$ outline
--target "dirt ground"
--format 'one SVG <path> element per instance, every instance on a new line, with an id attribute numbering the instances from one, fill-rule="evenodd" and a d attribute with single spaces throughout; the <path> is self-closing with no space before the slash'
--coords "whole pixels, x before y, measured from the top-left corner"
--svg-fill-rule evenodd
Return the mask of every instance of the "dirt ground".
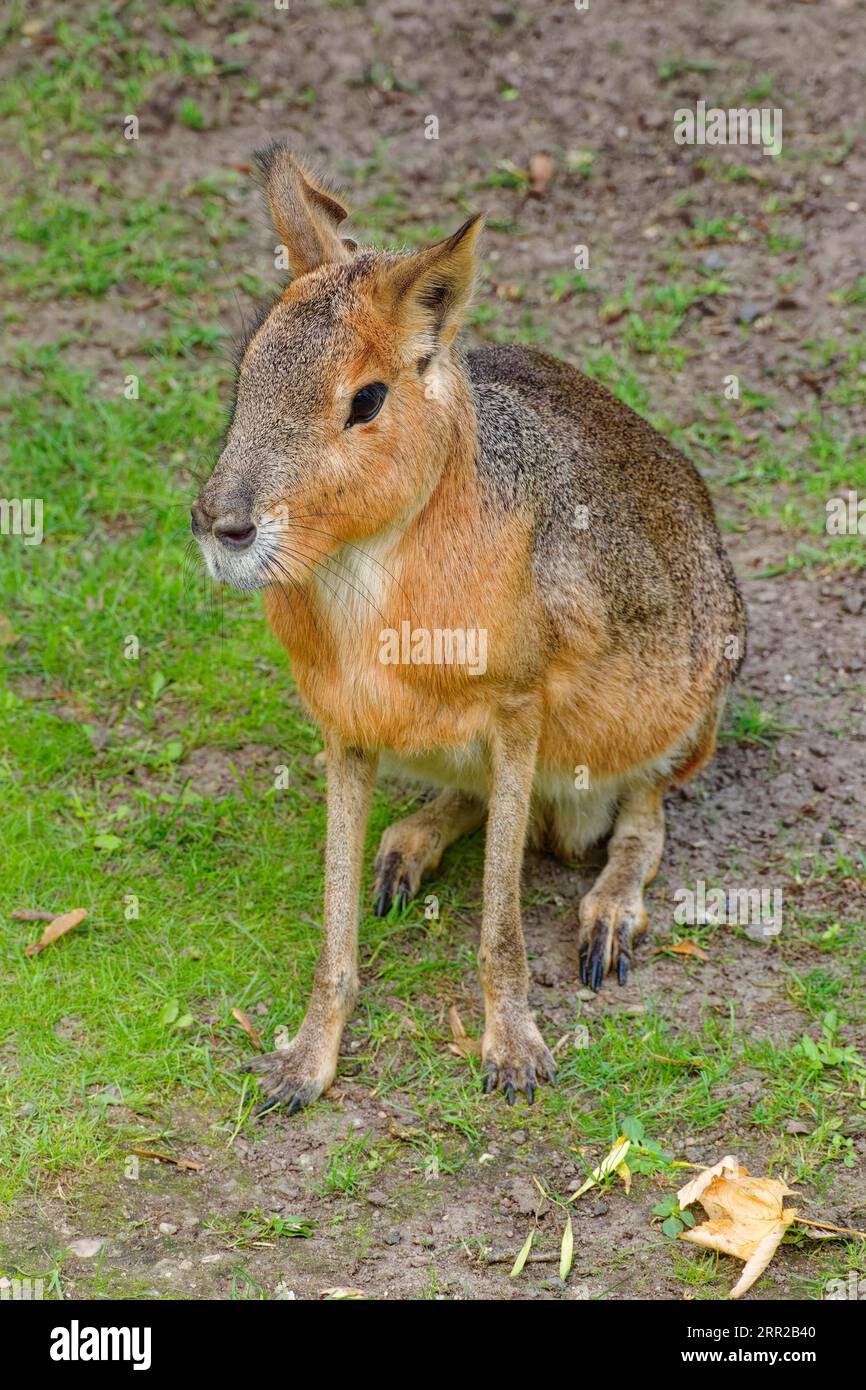
<path id="1" fill-rule="evenodd" d="M 243 24 L 251 32 L 243 60 L 255 70 L 260 96 L 251 102 L 229 84 L 206 82 L 197 93 L 204 129 L 190 130 L 176 121 L 177 87 L 161 79 L 158 97 L 141 112 L 141 151 L 117 175 L 140 191 L 169 187 L 180 197 L 191 178 L 245 162 L 267 138 L 279 135 L 342 177 L 351 203 L 396 192 L 419 222 L 455 227 L 463 217 L 466 190 L 506 159 L 519 169 L 538 151 L 555 151 L 557 172 L 542 197 L 495 185 L 471 193 L 489 217 L 487 290 L 508 326 L 529 309 L 551 330 L 545 344 L 578 365 L 586 354 L 617 346 L 623 324 L 599 316 L 599 297 L 574 293 L 553 305 L 539 287 L 551 276 L 571 269 L 572 246 L 591 247 L 590 278 L 610 301 L 628 286 L 663 280 L 673 253 L 688 270 L 710 253 L 722 257 L 733 294 L 689 315 L 682 339 L 693 351 L 682 371 L 650 355 L 640 362 L 653 405 L 677 425 L 688 425 L 696 400 L 720 396 L 723 377 L 733 371 L 754 391 L 771 390 L 785 404 L 756 427 L 781 443 L 805 394 L 823 389 L 803 377 L 814 369 L 809 343 L 845 336 L 830 289 L 862 275 L 865 156 L 857 140 L 841 162 L 829 165 L 819 154 L 864 127 L 863 13 L 856 1 L 690 4 L 690 0 L 645 0 L 578 12 L 571 5 L 447 0 L 430 8 L 412 1 L 292 7 L 286 14 L 263 5 Z M 232 1125 L 225 1116 L 206 1116 L 190 1101 L 165 1109 L 174 1149 L 202 1166 L 192 1171 L 142 1158 L 134 1179 L 110 1164 L 68 1184 L 54 1179 L 18 1208 L 15 1233 L 5 1243 L 20 1255 L 96 1236 L 104 1242 L 98 1275 L 92 1257 L 68 1261 L 66 1296 L 243 1297 L 248 1278 L 271 1297 L 315 1297 L 336 1285 L 380 1298 L 682 1298 L 685 1288 L 649 1219 L 662 1189 L 646 1182 L 628 1204 L 596 1195 L 575 1207 L 575 1273 L 566 1293 L 557 1277 L 558 1225 L 533 1178 L 564 1192 L 583 1172 L 575 1154 L 550 1145 L 542 1127 L 479 1096 L 483 1141 L 458 1173 L 433 1176 L 417 1171 L 411 1097 L 385 1102 L 342 1075 L 330 1095 L 297 1120 L 276 1112 L 254 1137 L 214 1144 Z M 726 744 L 694 784 L 670 797 L 663 869 L 647 900 L 658 937 L 669 933 L 672 891 L 700 877 L 708 883 L 780 884 L 799 913 L 828 913 L 863 926 L 864 885 L 792 872 L 793 855 L 866 844 L 866 571 L 787 571 L 793 538 L 771 506 L 760 517 L 727 488 L 715 491 L 752 626 L 741 691 L 782 710 L 790 730 L 770 746 Z M 781 987 L 784 965 L 807 972 L 820 958 L 808 943 L 756 945 L 733 932 L 700 970 L 642 946 L 629 983 L 594 997 L 579 989 L 572 909 L 592 880 L 530 853 L 525 870 L 533 1006 L 552 1031 L 574 1027 L 575 1001 L 590 1032 L 606 1017 L 635 1017 L 660 1000 L 674 1026 L 695 1027 L 702 1010 L 734 1006 L 755 1037 L 799 1035 L 808 1020 Z M 674 109 L 753 87 L 759 73 L 783 96 L 785 141 L 797 152 L 796 160 L 761 159 L 760 150 L 737 150 L 735 160 L 769 181 L 785 208 L 773 225 L 801 241 L 796 289 L 781 295 L 757 240 L 769 186 L 757 179 L 709 179 L 698 166 L 706 151 L 674 146 L 671 130 Z M 61 327 L 82 336 L 82 361 L 104 370 L 165 324 L 165 306 L 126 308 L 116 296 L 85 308 L 68 301 Z M 759 1171 L 768 1154 L 768 1138 L 748 1121 L 756 1089 L 747 1076 L 734 1087 L 722 1122 L 696 1139 L 684 1132 L 667 1141 L 688 1162 L 713 1162 L 730 1150 Z M 337 1137 L 401 1145 L 364 1192 L 322 1195 L 325 1157 Z M 839 1169 L 821 1198 L 821 1219 L 862 1227 L 866 1219 L 866 1137 L 855 1136 L 856 1167 Z M 251 1236 L 237 1245 L 237 1214 L 249 1209 L 304 1216 L 320 1223 L 309 1240 Z M 176 17 L 202 45 L 231 57 L 224 37 L 238 26 L 228 5 Z M 272 251 L 255 191 L 244 183 L 240 208 L 262 230 L 233 249 L 267 279 Z M 676 239 L 696 218 L 742 218 L 743 234 L 719 247 Z M 518 1286 L 507 1277 L 511 1260 L 538 1216 L 540 1256 Z M 798 1294 L 784 1253 L 756 1297 L 789 1298 Z M 711 484 L 731 472 L 731 459 L 708 455 L 698 459 Z M 54 310 L 29 315 L 27 336 L 58 331 Z M 595 150 L 591 178 L 569 169 L 565 152 Z M 659 65 L 687 55 L 682 72 L 660 82 Z M 462 943 L 474 949 L 478 916 L 465 921 Z M 424 139 L 424 118 L 439 116 L 439 140 Z M 227 297 L 222 312 L 233 327 L 238 309 Z M 798 1252 L 797 1274 L 809 1274 L 810 1255 Z M 478 990 L 468 966 L 464 989 L 469 1000 Z M 297 95 L 311 87 L 319 95 L 311 106 Z M 222 770 L 205 768 L 215 790 Z"/>

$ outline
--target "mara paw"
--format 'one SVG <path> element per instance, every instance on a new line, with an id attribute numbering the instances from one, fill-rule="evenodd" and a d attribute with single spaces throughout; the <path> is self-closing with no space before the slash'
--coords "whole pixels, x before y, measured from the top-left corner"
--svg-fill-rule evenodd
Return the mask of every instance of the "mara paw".
<path id="1" fill-rule="evenodd" d="M 632 961 L 632 946 L 647 928 L 648 920 L 641 894 L 631 897 L 610 896 L 604 893 L 596 894 L 591 890 L 580 903 L 578 944 L 581 982 L 597 992 L 601 988 L 607 974 L 615 971 L 620 985 L 626 982 Z"/>
<path id="2" fill-rule="evenodd" d="M 553 1085 L 556 1078 L 554 1058 L 528 1011 L 511 1012 L 505 1010 L 493 1018 L 488 1018 L 481 1043 L 485 1094 L 498 1089 L 503 1091 L 508 1104 L 513 1105 L 517 1091 L 524 1092 L 530 1104 L 533 1100 L 537 1084 L 544 1080 Z"/>
<path id="3" fill-rule="evenodd" d="M 246 1065 L 245 1071 L 256 1074 L 260 1088 L 265 1098 L 256 1108 L 255 1115 L 260 1116 L 279 1105 L 286 1105 L 288 1115 L 292 1115 L 318 1098 L 332 1083 L 336 1070 L 336 1059 L 327 1054 L 324 1049 L 302 1039 L 299 1034 L 288 1048 L 259 1056 Z"/>

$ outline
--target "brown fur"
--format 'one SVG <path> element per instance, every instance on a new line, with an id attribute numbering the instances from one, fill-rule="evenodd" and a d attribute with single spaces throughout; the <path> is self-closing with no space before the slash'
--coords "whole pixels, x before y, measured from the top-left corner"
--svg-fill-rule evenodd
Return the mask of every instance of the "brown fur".
<path id="1" fill-rule="evenodd" d="M 266 616 L 291 658 L 298 686 L 326 736 L 330 791 L 323 952 L 308 1013 L 292 1049 L 259 1062 L 269 1098 L 303 1104 L 331 1083 L 343 1024 L 354 999 L 360 856 L 373 779 L 380 756 L 450 790 L 385 834 L 376 867 L 377 911 L 414 894 L 449 842 L 488 818 L 479 964 L 487 1009 L 482 1049 L 488 1085 L 532 1093 L 538 1077 L 552 1076 L 552 1061 L 527 1008 L 528 975 L 520 919 L 520 869 L 526 836 L 572 858 L 614 823 L 607 866 L 580 909 L 582 975 L 597 989 L 610 968 L 625 978 L 633 942 L 647 924 L 641 896 L 662 855 L 664 788 L 685 778 L 712 754 L 719 708 L 742 655 L 744 612 L 704 486 L 690 464 L 611 394 L 560 361 L 523 349 L 485 349 L 464 359 L 453 342 L 472 289 L 477 218 L 439 245 L 411 255 L 358 252 L 336 232 L 346 212 L 283 148 L 274 146 L 261 159 L 268 199 L 297 276 L 249 341 L 240 367 L 237 403 L 224 451 L 194 510 L 194 525 L 214 577 L 245 587 L 265 587 Z M 405 623 L 428 630 L 483 630 L 487 635 L 487 669 L 473 673 L 465 665 L 382 664 L 380 634 Z M 345 428 L 354 396 L 372 381 L 387 385 L 385 404 L 372 420 Z M 589 790 L 575 789 L 575 768 L 588 771 Z M 576 507 L 587 509 L 588 525 L 575 527 Z M 230 539 L 254 527 L 255 544 Z"/>

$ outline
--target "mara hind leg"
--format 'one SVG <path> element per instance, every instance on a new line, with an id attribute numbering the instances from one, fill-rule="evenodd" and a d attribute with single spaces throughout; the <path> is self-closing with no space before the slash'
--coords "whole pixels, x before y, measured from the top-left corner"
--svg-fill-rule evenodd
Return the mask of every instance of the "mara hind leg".
<path id="1" fill-rule="evenodd" d="M 383 834 L 375 863 L 374 910 L 378 917 L 386 916 L 393 903 L 402 906 L 417 894 L 423 876 L 437 868 L 447 847 L 460 837 L 473 831 L 484 821 L 487 807 L 482 800 L 457 789 L 449 787 L 417 811 L 388 827 Z"/>
<path id="2" fill-rule="evenodd" d="M 664 819 L 663 800 L 667 782 L 640 784 L 628 789 L 622 798 L 608 847 L 608 861 L 593 886 L 581 901 L 579 912 L 579 952 L 581 981 L 597 992 L 609 971 L 616 970 L 621 985 L 627 979 L 633 944 L 647 928 L 648 920 L 643 903 L 643 891 L 658 869 L 664 842 Z"/>

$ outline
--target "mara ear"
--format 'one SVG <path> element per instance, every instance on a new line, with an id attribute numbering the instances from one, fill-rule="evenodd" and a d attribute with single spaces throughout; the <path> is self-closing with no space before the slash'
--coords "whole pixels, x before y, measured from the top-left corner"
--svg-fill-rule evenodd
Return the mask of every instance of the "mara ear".
<path id="1" fill-rule="evenodd" d="M 418 354 L 422 359 L 433 355 L 440 346 L 452 342 L 472 295 L 476 274 L 476 241 L 483 224 L 482 216 L 478 214 L 468 220 L 450 237 L 421 251 L 400 257 L 383 268 L 376 290 L 376 298 L 383 311 L 405 336 L 417 340 Z"/>
<path id="2" fill-rule="evenodd" d="M 287 250 L 289 264 L 295 277 L 299 277 L 325 263 L 343 262 L 351 259 L 355 243 L 339 236 L 337 229 L 347 216 L 347 211 L 334 197 L 318 185 L 283 144 L 274 143 L 254 153 L 276 230 Z"/>

